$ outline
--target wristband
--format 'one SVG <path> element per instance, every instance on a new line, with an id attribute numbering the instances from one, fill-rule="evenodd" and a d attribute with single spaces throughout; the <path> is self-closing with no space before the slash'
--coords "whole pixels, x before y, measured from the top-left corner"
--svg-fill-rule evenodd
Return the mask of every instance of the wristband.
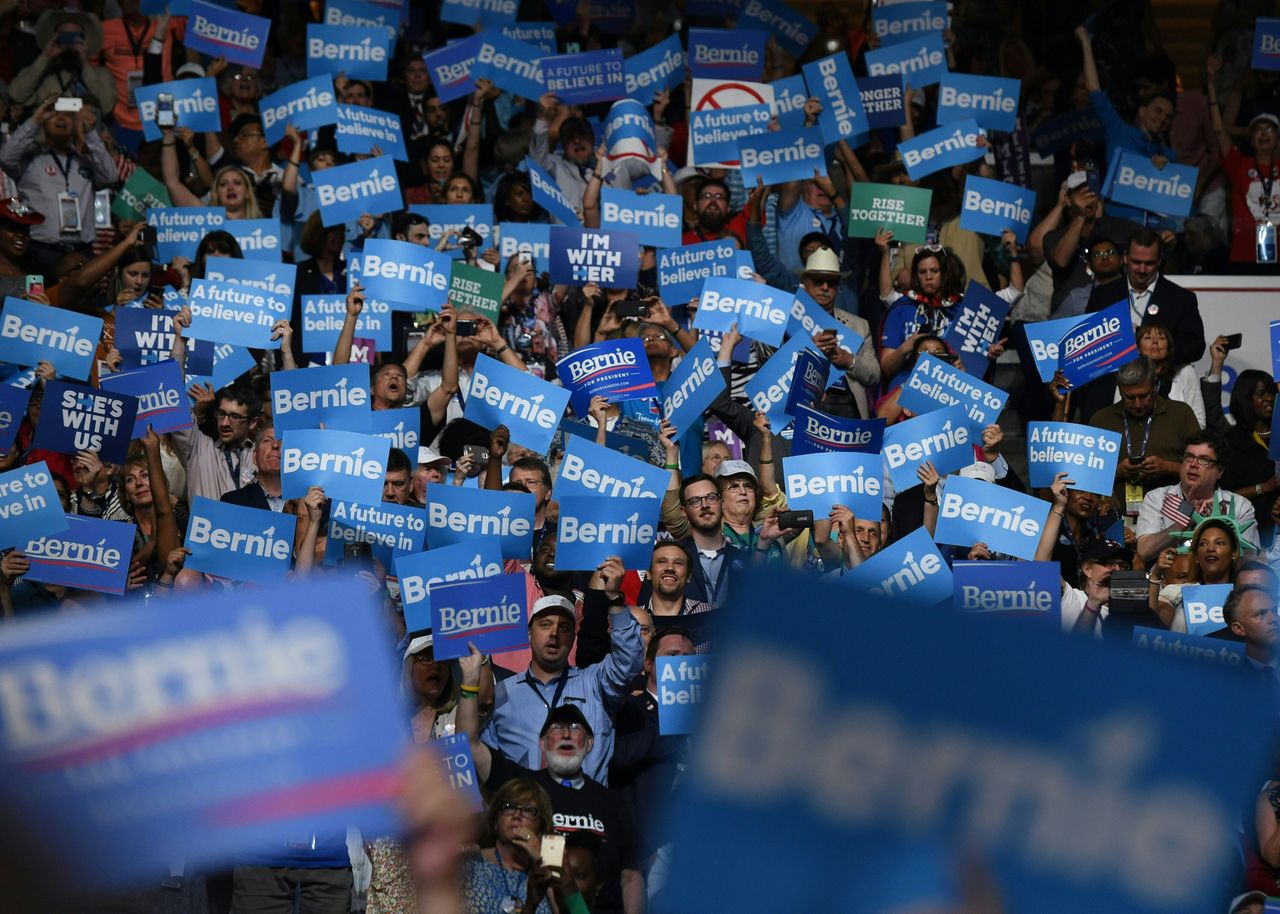
<path id="1" fill-rule="evenodd" d="M 938 500 L 936 496 L 932 498 L 925 496 L 924 499 L 925 503 L 934 505 L 938 504 Z"/>
<path id="2" fill-rule="evenodd" d="M 767 459 L 761 458 L 758 462 L 762 464 L 770 464 L 774 463 L 774 459 L 772 458 Z"/>
<path id="3" fill-rule="evenodd" d="M 503 345 L 502 348 L 494 351 L 493 354 L 494 357 L 499 356 L 506 352 L 510 349 L 510 345 Z"/>
<path id="4" fill-rule="evenodd" d="M 459 696 L 461 700 L 476 700 L 478 696 L 478 692 L 476 693 L 471 693 L 461 690 Z"/>
<path id="5" fill-rule="evenodd" d="M 463 684 L 459 687 L 462 694 L 477 695 L 480 687 Z"/>
<path id="6" fill-rule="evenodd" d="M 1164 583 L 1164 578 L 1162 577 L 1158 578 L 1153 575 L 1150 571 L 1146 577 L 1149 583 L 1158 585 Z"/>
<path id="7" fill-rule="evenodd" d="M 678 470 L 680 465 L 668 463 L 664 465 L 664 469 L 671 470 Z"/>
<path id="8" fill-rule="evenodd" d="M 1100 607 L 1095 607 L 1091 606 L 1087 601 L 1083 609 L 1096 615 L 1100 615 Z"/>
<path id="9" fill-rule="evenodd" d="M 171 147 L 175 146 L 175 141 L 170 141 L 166 142 L 162 142 L 162 147 Z"/>
<path id="10" fill-rule="evenodd" d="M 591 914 L 581 893 L 576 892 L 564 899 L 564 906 L 569 914 Z"/>

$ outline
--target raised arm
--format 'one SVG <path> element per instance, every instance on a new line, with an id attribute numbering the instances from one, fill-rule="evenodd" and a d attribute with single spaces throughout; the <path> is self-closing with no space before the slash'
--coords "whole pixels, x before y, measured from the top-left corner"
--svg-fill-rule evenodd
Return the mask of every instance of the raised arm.
<path id="1" fill-rule="evenodd" d="M 1028 255 L 1028 269 L 1037 269 L 1046 258 L 1046 253 L 1044 247 L 1044 240 L 1048 233 L 1057 229 L 1060 225 L 1067 208 L 1066 193 L 1066 186 L 1065 181 L 1060 187 L 1057 200 L 1053 208 L 1046 214 L 1044 218 L 1031 229 L 1026 240 L 1026 247 Z"/>
<path id="2" fill-rule="evenodd" d="M 162 136 L 161 165 L 163 182 L 170 194 L 173 205 L 179 207 L 201 206 L 201 200 L 187 188 L 180 179 L 178 160 L 176 150 L 176 138 L 174 128 L 167 127 L 161 128 Z"/>
<path id="3" fill-rule="evenodd" d="M 461 687 L 455 722 L 458 732 L 466 735 L 473 757 L 477 776 L 482 784 L 487 781 L 491 772 L 492 762 L 491 750 L 480 738 L 480 715 L 478 697 L 483 667 L 483 657 L 473 644 L 468 643 L 469 654 L 458 659 L 461 672 Z"/>
<path id="4" fill-rule="evenodd" d="M 1035 555 L 1035 561 L 1051 561 L 1054 549 L 1057 542 L 1061 524 L 1064 518 L 1068 495 L 1067 489 L 1075 480 L 1069 479 L 1067 472 L 1058 472 L 1051 487 L 1052 501 L 1051 509 L 1045 523 Z"/>
<path id="5" fill-rule="evenodd" d="M 1074 32 L 1081 46 L 1083 74 L 1087 91 L 1092 92 L 1098 92 L 1102 90 L 1093 53 L 1091 37 L 1087 29 L 1083 26 L 1079 26 Z"/>
<path id="6" fill-rule="evenodd" d="M 350 285 L 346 298 L 346 312 L 343 325 L 335 345 L 333 363 L 334 365 L 348 364 L 350 361 L 357 321 L 359 316 L 362 312 L 365 302 L 364 288 L 358 280 L 353 277 L 349 279 Z"/>
<path id="7" fill-rule="evenodd" d="M 182 544 L 175 517 L 161 457 L 161 440 L 149 424 L 142 442 L 146 456 L 150 487 L 153 497 L 153 506 L 155 521 L 155 549 L 153 554 L 159 557 L 161 569 L 170 553 Z"/>
<path id="8" fill-rule="evenodd" d="M 1207 75 L 1207 94 L 1209 102 L 1212 126 L 1217 142 L 1221 158 L 1225 161 L 1234 146 L 1225 126 L 1222 113 L 1217 96 L 1216 81 L 1215 77 L 1222 65 L 1222 59 L 1220 55 L 1214 54 L 1209 57 L 1206 65 Z"/>
<path id="9" fill-rule="evenodd" d="M 441 384 L 429 394 L 426 402 L 433 422 L 442 428 L 445 423 L 449 401 L 458 393 L 460 388 L 456 330 L 456 314 L 451 303 L 446 302 L 441 310 L 439 319 L 433 326 L 440 326 L 443 338 L 444 354 L 441 372 Z"/>

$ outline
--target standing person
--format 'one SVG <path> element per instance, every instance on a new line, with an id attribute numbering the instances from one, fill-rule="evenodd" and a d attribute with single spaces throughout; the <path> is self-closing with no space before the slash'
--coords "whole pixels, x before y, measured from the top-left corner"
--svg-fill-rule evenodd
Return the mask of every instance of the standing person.
<path id="1" fill-rule="evenodd" d="M 98 59 L 110 72 L 115 81 L 116 101 L 111 113 L 115 138 L 131 153 L 135 153 L 143 137 L 140 115 L 133 92 L 144 84 L 144 72 L 147 54 L 157 54 L 160 58 L 159 82 L 169 82 L 175 78 L 174 55 L 185 33 L 185 21 L 182 17 L 172 21 L 166 12 L 153 17 L 141 13 L 141 0 L 120 0 L 120 17 L 105 20 L 102 24 L 102 47 Z"/>
<path id="2" fill-rule="evenodd" d="M 862 345 L 853 353 L 837 344 L 835 331 L 824 330 L 815 335 L 815 342 L 821 351 L 845 375 L 824 394 L 823 409 L 835 415 L 858 418 L 871 418 L 867 390 L 876 386 L 881 378 L 881 366 L 877 358 L 870 326 L 864 318 L 837 307 L 836 302 L 839 288 L 847 273 L 840 270 L 839 259 L 834 249 L 820 246 L 810 254 L 801 270 L 801 288 L 825 311 L 862 338 Z"/>
<path id="3" fill-rule="evenodd" d="M 717 607 L 725 604 L 729 596 L 732 579 L 744 570 L 750 556 L 729 542 L 724 532 L 722 496 L 716 483 L 711 477 L 696 473 L 677 483 L 674 474 L 671 485 L 678 490 L 680 504 L 689 528 L 689 536 L 679 541 L 689 558 L 692 575 L 686 589 L 687 596 Z"/>
<path id="4" fill-rule="evenodd" d="M 1097 238 L 1108 238 L 1122 248 L 1127 246 L 1129 237 L 1142 227 L 1131 220 L 1106 214 L 1103 201 L 1090 183 L 1087 172 L 1075 171 L 1066 179 L 1066 223 L 1048 232 L 1044 237 L 1044 249 L 1053 277 L 1052 310 L 1056 311 L 1073 290 L 1090 286 L 1091 279 L 1085 253 Z"/>
<path id="5" fill-rule="evenodd" d="M 102 46 L 102 25 L 97 16 L 89 12 L 46 9 L 37 20 L 35 34 L 37 44 L 44 49 L 40 56 L 14 77 L 8 88 L 11 99 L 26 108 L 34 108 L 50 96 L 79 97 L 102 112 L 110 112 L 116 104 L 116 89 L 111 73 L 105 68 L 92 63 Z"/>
<path id="6" fill-rule="evenodd" d="M 31 273 L 27 263 L 27 255 L 30 249 L 32 227 L 45 223 L 45 217 L 16 196 L 0 200 L 0 295 L 16 297 L 26 294 L 26 276 Z"/>
<path id="7" fill-rule="evenodd" d="M 1274 534 L 1275 525 L 1270 515 L 1280 489 L 1275 462 L 1270 455 L 1272 421 L 1277 392 L 1276 383 L 1270 374 L 1255 369 L 1240 371 L 1232 390 L 1230 407 L 1235 423 L 1226 434 L 1227 453 L 1225 476 L 1227 485 L 1238 495 L 1249 500 L 1259 521 L 1261 542 L 1268 546 Z"/>
<path id="8" fill-rule="evenodd" d="M 1051 319 L 1082 316 L 1095 289 L 1102 287 L 1110 288 L 1123 275 L 1123 254 L 1116 242 L 1100 233 L 1095 233 L 1083 254 L 1089 279 L 1088 283 L 1071 289 L 1050 316 Z M 1115 289 L 1119 295 L 1119 286 Z"/>

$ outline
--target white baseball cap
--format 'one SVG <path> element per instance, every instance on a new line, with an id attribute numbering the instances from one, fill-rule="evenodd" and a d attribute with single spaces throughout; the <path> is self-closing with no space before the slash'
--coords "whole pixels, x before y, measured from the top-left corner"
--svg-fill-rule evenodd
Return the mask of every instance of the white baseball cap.
<path id="1" fill-rule="evenodd" d="M 995 472 L 993 466 L 983 461 L 978 461 L 960 469 L 958 475 L 962 477 L 993 483 L 995 482 Z"/>
<path id="2" fill-rule="evenodd" d="M 404 660 L 433 646 L 433 633 L 429 632 L 412 638 L 404 653 Z"/>
<path id="3" fill-rule="evenodd" d="M 450 459 L 430 447 L 420 446 L 418 450 L 417 462 L 419 466 L 429 466 L 434 464 L 443 462 L 446 466 L 451 463 Z"/>
<path id="4" fill-rule="evenodd" d="M 758 480 L 756 472 L 748 462 L 741 460 L 725 460 L 719 466 L 716 473 L 716 478 L 720 478 L 738 475 L 745 475 L 749 476 L 754 480 Z"/>

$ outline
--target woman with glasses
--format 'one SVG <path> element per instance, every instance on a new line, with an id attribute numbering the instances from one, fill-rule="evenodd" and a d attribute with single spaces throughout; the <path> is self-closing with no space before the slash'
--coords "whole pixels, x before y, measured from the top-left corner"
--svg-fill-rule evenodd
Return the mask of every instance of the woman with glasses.
<path id="1" fill-rule="evenodd" d="M 1276 462 L 1269 457 L 1273 415 L 1277 391 L 1276 383 L 1270 374 L 1257 369 L 1247 369 L 1240 372 L 1233 387 L 1230 402 L 1230 411 L 1235 423 L 1226 435 L 1229 458 L 1226 462 L 1226 486 L 1253 504 L 1259 523 L 1259 533 L 1264 548 L 1272 541 L 1275 523 L 1271 518 L 1271 509 L 1280 491 L 1280 481 L 1276 474 Z"/>
<path id="2" fill-rule="evenodd" d="M 542 837 L 553 832 L 553 814 L 549 797 L 540 785 L 528 778 L 517 778 L 504 784 L 493 796 L 486 815 L 482 839 L 484 847 L 463 856 L 460 878 L 465 910 L 469 914 L 512 914 L 520 912 L 551 914 L 551 904 L 545 896 L 534 908 L 527 905 L 529 877 L 541 855 Z"/>
<path id="3" fill-rule="evenodd" d="M 1232 584 L 1241 562 L 1241 541 L 1234 522 L 1227 518 L 1210 517 L 1198 525 L 1191 540 L 1189 551 L 1191 558 L 1190 579 L 1187 583 L 1194 585 Z M 1183 602 L 1183 584 L 1166 582 L 1179 552 L 1173 547 L 1164 550 L 1148 574 L 1150 607 L 1167 627 L 1176 632 L 1187 633 L 1187 623 Z"/>

